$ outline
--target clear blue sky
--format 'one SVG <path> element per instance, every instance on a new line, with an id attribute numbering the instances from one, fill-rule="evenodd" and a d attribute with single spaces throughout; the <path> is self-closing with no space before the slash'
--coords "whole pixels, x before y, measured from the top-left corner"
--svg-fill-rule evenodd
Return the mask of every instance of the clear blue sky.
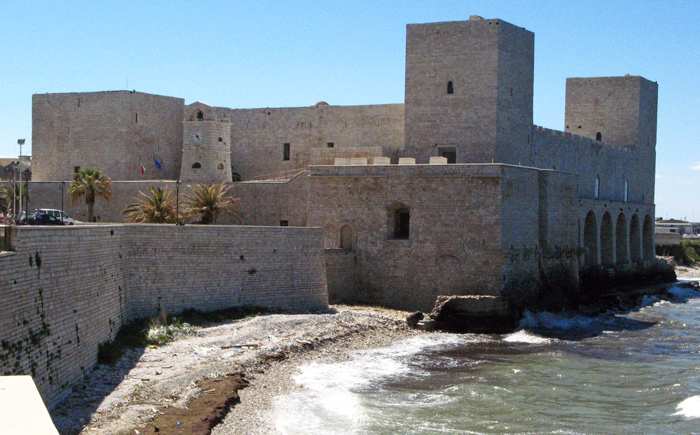
<path id="1" fill-rule="evenodd" d="M 339 105 L 400 103 L 404 100 L 405 24 L 412 23 L 464 20 L 473 15 L 501 19 L 535 32 L 535 124 L 559 130 L 564 128 L 565 78 L 635 74 L 659 83 L 656 204 L 658 216 L 700 220 L 700 118 L 700 1 L 598 0 L 576 1 L 380 1 L 205 1 L 0 1 L 0 156 L 17 156 L 19 137 L 28 139 L 22 153 L 31 153 L 31 94 L 39 93 L 76 92 L 126 89 L 184 98 L 187 104 L 197 101 L 233 108 L 308 106 L 322 100 Z"/>

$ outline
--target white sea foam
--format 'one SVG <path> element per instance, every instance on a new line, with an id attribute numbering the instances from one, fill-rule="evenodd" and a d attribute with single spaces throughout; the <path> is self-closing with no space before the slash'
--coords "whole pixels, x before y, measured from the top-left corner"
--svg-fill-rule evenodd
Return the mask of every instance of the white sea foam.
<path id="1" fill-rule="evenodd" d="M 552 340 L 545 338 L 524 330 L 520 330 L 506 336 L 502 341 L 509 342 L 514 342 L 536 344 L 543 344 L 550 343 Z"/>
<path id="2" fill-rule="evenodd" d="M 474 338 L 452 334 L 431 334 L 402 341 L 390 347 L 359 351 L 351 355 L 351 359 L 341 362 L 328 364 L 324 363 L 311 363 L 300 368 L 301 373 L 294 378 L 299 385 L 317 391 L 324 391 L 328 389 L 350 389 L 362 386 L 380 378 L 392 375 L 398 375 L 416 370 L 407 365 L 406 358 L 419 353 L 426 349 L 460 344 L 479 340 Z"/>
<path id="3" fill-rule="evenodd" d="M 478 336 L 447 334 L 432 334 L 405 340 L 390 347 L 354 352 L 349 360 L 330 364 L 313 363 L 300 367 L 301 373 L 294 378 L 297 383 L 305 389 L 301 392 L 279 397 L 275 400 L 276 429 L 284 434 L 315 433 L 315 429 L 321 430 L 325 434 L 341 434 L 349 433 L 361 423 L 364 414 L 359 396 L 355 391 L 379 379 L 409 373 L 416 374 L 416 368 L 409 365 L 409 358 L 429 348 L 449 346 L 485 340 Z M 447 401 L 451 399 L 430 396 L 422 398 L 428 402 Z M 304 428 L 300 433 L 299 428 Z"/>
<path id="4" fill-rule="evenodd" d="M 695 419 L 700 418 L 700 396 L 693 396 L 686 399 L 679 403 L 676 408 L 677 412 L 673 415 L 680 415 L 687 418 L 691 419 Z"/>

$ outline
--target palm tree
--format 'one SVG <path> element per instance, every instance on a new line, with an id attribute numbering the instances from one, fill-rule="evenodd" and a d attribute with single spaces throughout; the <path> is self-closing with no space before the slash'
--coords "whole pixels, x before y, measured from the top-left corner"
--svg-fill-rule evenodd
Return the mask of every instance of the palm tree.
<path id="1" fill-rule="evenodd" d="M 0 211 L 6 213 L 10 212 L 14 214 L 21 210 L 14 210 L 15 205 L 19 206 L 18 202 L 20 198 L 24 201 L 29 201 L 29 197 L 27 193 L 26 183 L 14 183 L 5 185 L 0 188 Z M 17 199 L 17 205 L 15 202 Z"/>
<path id="2" fill-rule="evenodd" d="M 9 198 L 3 193 L 5 192 L 0 192 L 0 212 L 3 216 L 7 215 L 11 207 L 9 203 Z"/>
<path id="3" fill-rule="evenodd" d="M 139 191 L 140 197 L 137 198 L 137 202 L 127 206 L 122 213 L 128 216 L 124 219 L 132 222 L 145 223 L 172 223 L 176 221 L 176 216 L 175 203 L 171 196 L 171 192 L 166 188 L 165 190 L 159 187 L 151 187 L 147 190 L 151 195 Z"/>
<path id="4" fill-rule="evenodd" d="M 183 197 L 185 198 L 184 210 L 186 214 L 190 216 L 200 216 L 200 224 L 211 224 L 216 223 L 218 216 L 224 214 L 231 215 L 237 223 L 240 223 L 240 217 L 236 209 L 239 199 L 230 198 L 227 194 L 231 187 L 222 183 L 218 185 L 210 185 L 200 184 L 193 186 L 187 186 L 192 190 L 192 195 Z"/>
<path id="5" fill-rule="evenodd" d="M 112 183 L 108 176 L 102 174 L 101 170 L 93 169 L 81 170 L 74 174 L 74 179 L 70 184 L 68 191 L 71 198 L 71 203 L 75 203 L 85 196 L 85 201 L 88 207 L 88 221 L 93 222 L 94 207 L 95 201 L 98 197 L 107 200 L 111 199 L 112 193 L 111 187 Z"/>

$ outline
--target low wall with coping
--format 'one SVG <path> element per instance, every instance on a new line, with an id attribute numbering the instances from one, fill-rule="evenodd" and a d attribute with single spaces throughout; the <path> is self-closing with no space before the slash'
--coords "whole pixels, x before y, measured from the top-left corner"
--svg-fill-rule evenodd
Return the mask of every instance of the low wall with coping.
<path id="1" fill-rule="evenodd" d="M 186 308 L 197 308 L 205 311 L 232 306 L 251 305 L 297 312 L 327 308 L 327 293 L 321 229 L 217 226 L 131 225 L 87 225 L 71 227 L 12 227 L 11 251 L 0 254 L 0 373 L 7 375 L 29 374 L 33 377 L 48 407 L 54 407 L 96 362 L 98 345 L 114 338 L 121 325 L 139 317 L 156 315 L 162 306 L 170 314 Z"/>

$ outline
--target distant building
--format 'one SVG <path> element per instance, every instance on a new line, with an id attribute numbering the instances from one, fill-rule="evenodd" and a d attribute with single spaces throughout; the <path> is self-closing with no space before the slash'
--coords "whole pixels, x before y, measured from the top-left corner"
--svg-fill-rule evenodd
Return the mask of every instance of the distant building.
<path id="1" fill-rule="evenodd" d="M 27 181 L 31 181 L 32 177 L 31 168 L 31 156 L 21 156 L 21 160 L 16 158 L 0 158 L 0 180 L 19 180 L 19 162 L 22 161 L 21 169 L 23 174 L 22 176 L 22 180 Z"/>
<path id="2" fill-rule="evenodd" d="M 667 220 L 657 220 L 655 223 L 655 232 L 658 234 L 670 233 L 683 234 L 695 234 L 698 227 L 687 221 L 674 219 L 669 219 Z"/>

